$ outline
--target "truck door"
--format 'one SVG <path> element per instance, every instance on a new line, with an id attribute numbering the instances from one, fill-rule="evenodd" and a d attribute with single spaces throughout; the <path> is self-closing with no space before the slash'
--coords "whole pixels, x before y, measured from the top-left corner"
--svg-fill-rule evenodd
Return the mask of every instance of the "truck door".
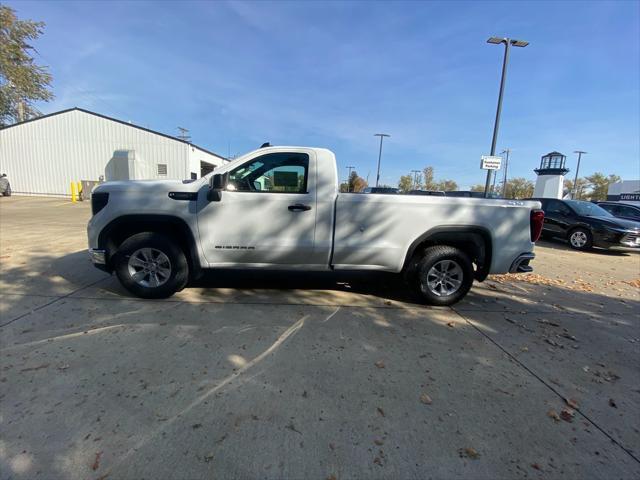
<path id="1" fill-rule="evenodd" d="M 316 183 L 315 154 L 311 151 L 300 150 L 265 153 L 249 159 L 229 172 L 229 182 L 219 201 L 206 201 L 206 195 L 198 195 L 198 227 L 205 256 L 210 266 L 265 266 L 284 267 L 299 264 L 312 265 L 317 261 L 314 257 L 314 239 L 316 223 Z"/>

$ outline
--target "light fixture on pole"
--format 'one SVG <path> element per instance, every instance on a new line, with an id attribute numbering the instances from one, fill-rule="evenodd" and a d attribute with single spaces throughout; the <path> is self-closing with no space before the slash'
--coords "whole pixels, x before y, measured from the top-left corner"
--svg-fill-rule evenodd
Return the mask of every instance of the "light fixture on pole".
<path id="1" fill-rule="evenodd" d="M 348 169 L 347 186 L 347 192 L 350 192 L 351 184 L 350 186 L 351 172 L 355 167 L 353 166 L 347 166 L 346 168 Z"/>
<path id="2" fill-rule="evenodd" d="M 506 72 L 508 64 L 510 48 L 511 46 L 520 47 L 525 47 L 530 43 L 526 41 L 506 38 L 491 37 L 487 41 L 487 43 L 496 44 L 504 44 L 505 48 L 503 60 L 502 73 L 495 121 L 490 156 L 494 156 L 495 154 L 498 133 L 501 113 L 503 96 L 506 79 Z M 487 173 L 485 187 L 485 198 L 487 197 L 491 183 L 491 179 L 492 171 L 487 169 Z"/>
<path id="3" fill-rule="evenodd" d="M 501 155 L 506 154 L 504 171 L 503 178 L 502 198 L 506 198 L 506 191 L 508 176 L 508 167 L 509 163 L 510 149 L 508 148 L 501 152 Z"/>
<path id="4" fill-rule="evenodd" d="M 586 154 L 589 152 L 581 151 L 575 151 L 573 152 L 578 154 L 577 166 L 572 190 L 571 199 L 575 199 L 577 192 L 577 184 L 580 165 L 581 158 L 582 154 Z"/>
<path id="5" fill-rule="evenodd" d="M 373 135 L 375 136 L 379 136 L 380 138 L 379 156 L 378 160 L 377 171 L 376 182 L 376 186 L 377 188 L 379 184 L 380 172 L 380 168 L 381 160 L 382 148 L 383 138 L 386 137 L 390 137 L 390 134 L 378 133 Z"/>

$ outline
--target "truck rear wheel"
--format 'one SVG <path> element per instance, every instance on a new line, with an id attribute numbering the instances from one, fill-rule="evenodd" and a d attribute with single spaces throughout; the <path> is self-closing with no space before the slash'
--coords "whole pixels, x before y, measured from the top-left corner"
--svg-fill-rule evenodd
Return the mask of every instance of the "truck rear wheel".
<path id="1" fill-rule="evenodd" d="M 126 239 L 118 249 L 114 257 L 115 271 L 122 285 L 130 292 L 139 297 L 153 299 L 169 297 L 186 286 L 188 278 L 188 264 L 184 252 L 168 237 L 162 234 L 153 232 L 145 232 L 136 234 Z"/>
<path id="2" fill-rule="evenodd" d="M 468 255 L 458 248 L 447 246 L 433 246 L 424 250 L 424 255 L 417 263 L 414 278 L 418 293 L 429 304 L 439 306 L 448 306 L 460 301 L 468 292 L 472 285 L 474 277 L 473 264 Z"/>

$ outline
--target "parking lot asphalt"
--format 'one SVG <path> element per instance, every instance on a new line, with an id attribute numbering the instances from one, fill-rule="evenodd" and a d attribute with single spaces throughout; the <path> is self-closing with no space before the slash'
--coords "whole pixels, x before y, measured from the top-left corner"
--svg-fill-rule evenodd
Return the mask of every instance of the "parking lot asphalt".
<path id="1" fill-rule="evenodd" d="M 492 276 L 451 309 L 420 306 L 392 275 L 214 272 L 170 299 L 156 302 L 134 298 L 121 289 L 115 278 L 97 270 L 87 261 L 85 229 L 90 205 L 60 199 L 0 197 L 0 478 L 120 479 L 125 478 L 401 478 L 640 478 L 640 254 L 630 250 L 574 252 L 561 242 L 539 244 L 532 276 Z"/>

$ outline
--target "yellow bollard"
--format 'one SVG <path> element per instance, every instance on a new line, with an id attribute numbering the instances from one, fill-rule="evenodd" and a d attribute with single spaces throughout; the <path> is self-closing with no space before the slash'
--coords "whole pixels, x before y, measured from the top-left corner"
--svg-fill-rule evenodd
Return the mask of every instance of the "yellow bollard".
<path id="1" fill-rule="evenodd" d="M 71 182 L 71 199 L 72 203 L 76 203 L 76 184 L 75 182 Z"/>
<path id="2" fill-rule="evenodd" d="M 82 193 L 82 184 L 79 180 L 77 183 L 77 190 L 78 200 L 82 201 L 83 200 Z"/>

